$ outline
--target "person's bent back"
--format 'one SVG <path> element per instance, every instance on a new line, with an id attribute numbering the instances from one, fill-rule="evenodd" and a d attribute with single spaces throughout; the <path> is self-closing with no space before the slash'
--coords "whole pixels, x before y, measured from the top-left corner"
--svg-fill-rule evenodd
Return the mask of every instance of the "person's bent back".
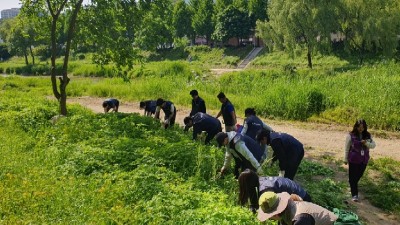
<path id="1" fill-rule="evenodd" d="M 105 100 L 102 104 L 102 108 L 103 107 L 105 113 L 109 112 L 110 109 L 112 109 L 112 112 L 118 112 L 119 105 L 119 101 L 116 99 L 109 99 Z"/>

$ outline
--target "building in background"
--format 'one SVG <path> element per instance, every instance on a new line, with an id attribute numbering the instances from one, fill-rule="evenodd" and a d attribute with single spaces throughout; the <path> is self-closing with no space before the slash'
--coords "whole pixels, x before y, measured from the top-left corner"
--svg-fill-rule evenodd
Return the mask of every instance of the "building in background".
<path id="1" fill-rule="evenodd" d="M 15 17 L 19 14 L 20 10 L 19 8 L 12 8 L 10 9 L 6 9 L 1 11 L 1 19 L 7 19 Z"/>

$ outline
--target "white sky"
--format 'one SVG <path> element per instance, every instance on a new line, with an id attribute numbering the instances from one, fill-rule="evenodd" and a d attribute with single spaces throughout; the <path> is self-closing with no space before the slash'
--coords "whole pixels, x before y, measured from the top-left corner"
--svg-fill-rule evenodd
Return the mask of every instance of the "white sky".
<path id="1" fill-rule="evenodd" d="M 6 9 L 15 8 L 19 8 L 21 7 L 20 2 L 20 0 L 0 0 L 0 11 Z"/>
<path id="2" fill-rule="evenodd" d="M 0 0 L 0 11 L 6 9 L 16 8 L 20 8 L 21 6 L 20 0 Z M 89 0 L 84 0 L 84 4 L 89 2 Z"/>

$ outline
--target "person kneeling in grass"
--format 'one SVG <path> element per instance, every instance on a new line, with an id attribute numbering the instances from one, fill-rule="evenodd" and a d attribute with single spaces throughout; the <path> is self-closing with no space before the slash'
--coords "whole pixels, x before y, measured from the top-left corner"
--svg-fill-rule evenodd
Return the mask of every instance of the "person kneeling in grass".
<path id="1" fill-rule="evenodd" d="M 119 101 L 116 99 L 110 98 L 112 99 L 108 99 L 103 102 L 102 105 L 104 109 L 104 113 L 110 112 L 109 111 L 111 108 L 112 110 L 112 112 L 118 112 L 119 105 Z"/>

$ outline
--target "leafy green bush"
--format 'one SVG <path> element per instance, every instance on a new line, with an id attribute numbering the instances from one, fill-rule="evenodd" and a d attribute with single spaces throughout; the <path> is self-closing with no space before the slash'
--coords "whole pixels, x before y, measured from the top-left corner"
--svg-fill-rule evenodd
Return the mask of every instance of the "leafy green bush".
<path id="1" fill-rule="evenodd" d="M 400 162 L 394 160 L 389 158 L 379 158 L 381 159 L 371 160 L 367 167 L 367 171 L 364 177 L 361 181 L 362 186 L 361 187 L 362 191 L 365 192 L 366 196 L 372 204 L 380 208 L 384 209 L 388 211 L 394 212 L 398 215 L 400 215 L 400 205 L 399 201 L 400 197 Z"/>

